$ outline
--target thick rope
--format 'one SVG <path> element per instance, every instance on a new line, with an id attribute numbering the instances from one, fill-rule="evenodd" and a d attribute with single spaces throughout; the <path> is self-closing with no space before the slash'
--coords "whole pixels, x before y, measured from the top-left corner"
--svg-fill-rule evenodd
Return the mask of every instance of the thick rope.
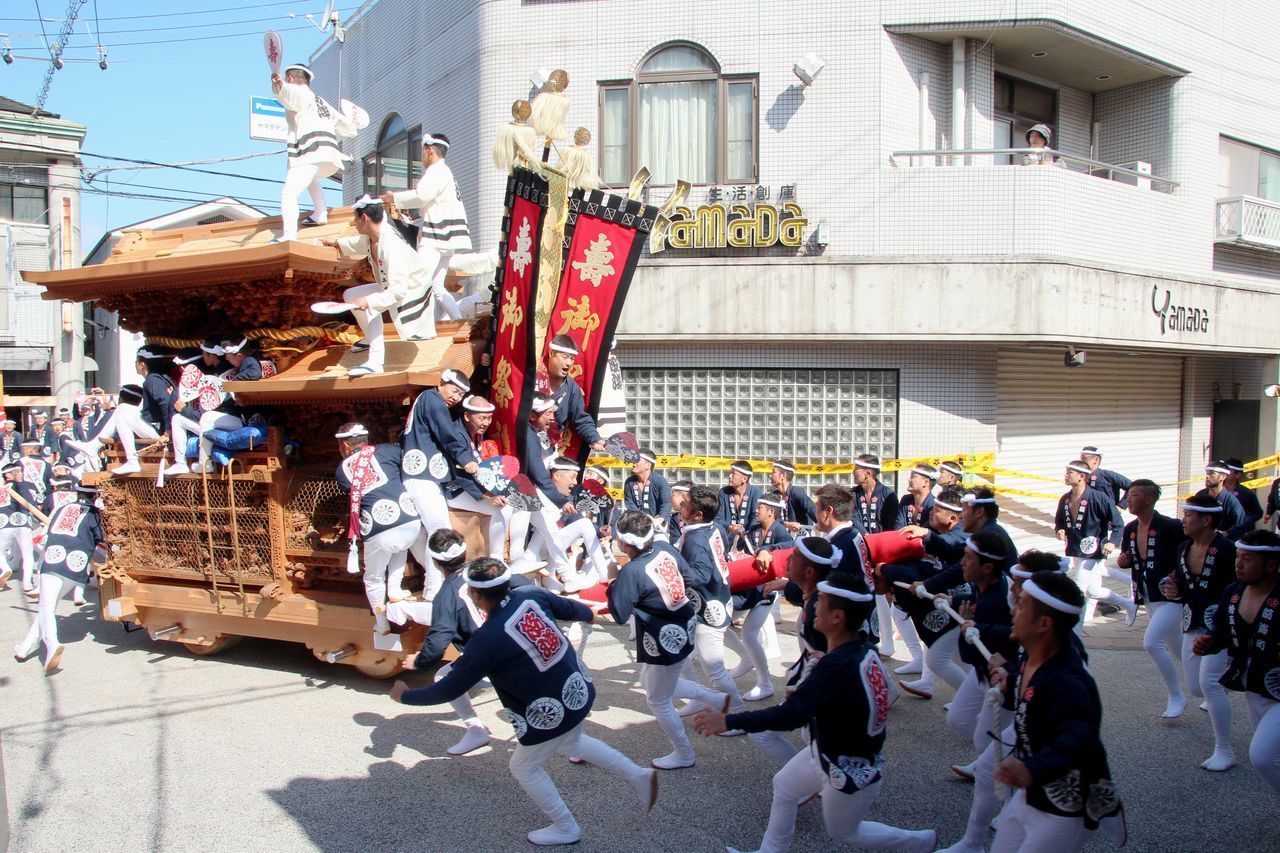
<path id="1" fill-rule="evenodd" d="M 305 326 L 288 329 L 263 328 L 249 330 L 243 333 L 243 337 L 253 340 L 266 340 L 284 342 L 302 338 L 326 339 L 339 344 L 352 344 L 361 339 L 361 332 L 351 330 L 350 326 L 336 324 L 329 326 Z M 163 336 L 147 336 L 147 343 L 176 349 L 199 346 L 205 338 L 186 338 Z"/>

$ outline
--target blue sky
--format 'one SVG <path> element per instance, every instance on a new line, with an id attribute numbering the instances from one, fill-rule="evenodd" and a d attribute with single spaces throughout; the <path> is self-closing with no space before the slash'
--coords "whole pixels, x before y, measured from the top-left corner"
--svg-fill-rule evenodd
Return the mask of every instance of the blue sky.
<path id="1" fill-rule="evenodd" d="M 269 71 L 262 50 L 262 33 L 269 28 L 282 33 L 286 61 L 304 61 L 327 37 L 302 19 L 308 12 L 319 22 L 325 0 L 297 0 L 267 3 L 244 0 L 95 0 L 83 4 L 65 55 L 69 61 L 54 76 L 44 108 L 88 127 L 84 152 L 168 163 L 276 151 L 272 156 L 201 166 L 210 170 L 282 180 L 286 163 L 282 145 L 248 139 L 248 103 L 250 95 L 270 95 Z M 0 34 L 7 34 L 15 62 L 0 65 L 0 94 L 28 104 L 36 103 L 49 62 L 37 10 L 37 3 L 50 44 L 56 41 L 68 8 L 81 0 L 3 0 L 0 4 Z M 279 184 L 164 169 L 115 169 L 95 175 L 89 188 L 188 199 L 234 195 L 270 213 L 278 213 Z M 82 197 L 82 248 L 87 253 L 106 230 L 189 206 L 191 201 L 128 198 L 85 192 Z M 90 172 L 126 164 L 86 156 L 85 165 Z M 357 0 L 334 4 L 344 20 L 359 6 Z M 97 66 L 99 40 L 107 48 L 108 70 Z M 337 185 L 332 183 L 331 204 L 342 199 Z M 41 62 L 18 57 L 42 57 Z"/>

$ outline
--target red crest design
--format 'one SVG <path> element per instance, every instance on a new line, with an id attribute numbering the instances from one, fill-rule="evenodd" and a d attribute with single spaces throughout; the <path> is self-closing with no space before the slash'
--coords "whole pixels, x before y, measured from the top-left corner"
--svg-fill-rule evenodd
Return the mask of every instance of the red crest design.
<path id="1" fill-rule="evenodd" d="M 709 545 L 716 563 L 717 568 L 724 582 L 728 584 L 729 576 L 725 546 L 719 530 L 713 530 L 709 539 Z"/>
<path id="2" fill-rule="evenodd" d="M 84 511 L 81 506 L 73 504 L 67 506 L 55 516 L 50 526 L 49 533 L 55 534 L 76 535 Z"/>
<path id="3" fill-rule="evenodd" d="M 870 711 L 868 719 L 868 734 L 873 736 L 881 733 L 885 727 L 891 702 L 890 692 L 887 675 L 876 654 L 873 650 L 865 658 L 862 665 L 863 680 L 871 701 Z"/>
<path id="4" fill-rule="evenodd" d="M 508 620 L 504 627 L 507 633 L 530 657 L 539 670 L 545 672 L 557 663 L 567 653 L 568 643 L 553 621 L 546 617 L 534 601 L 525 601 Z"/>
<path id="5" fill-rule="evenodd" d="M 686 600 L 684 582 L 674 558 L 669 554 L 664 552 L 658 554 L 645 568 L 645 572 L 655 584 L 665 603 L 669 609 L 676 609 L 684 604 Z"/>

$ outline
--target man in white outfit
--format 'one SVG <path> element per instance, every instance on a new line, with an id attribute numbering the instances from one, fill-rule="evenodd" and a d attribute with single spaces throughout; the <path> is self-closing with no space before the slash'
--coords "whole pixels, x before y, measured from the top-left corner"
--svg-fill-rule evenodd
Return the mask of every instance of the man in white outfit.
<path id="1" fill-rule="evenodd" d="M 343 255 L 350 257 L 368 257 L 376 281 L 344 290 L 343 300 L 357 308 L 353 313 L 363 333 L 363 339 L 352 346 L 352 351 L 369 353 L 365 363 L 349 370 L 347 375 L 352 378 L 383 372 L 385 359 L 382 313 L 389 311 L 401 340 L 429 340 L 435 337 L 430 271 L 392 226 L 387 228 L 382 204 L 366 195 L 353 205 L 356 236 L 320 240 L 323 245 L 338 248 Z"/>
<path id="2" fill-rule="evenodd" d="M 422 153 L 423 174 L 414 188 L 396 192 L 387 191 L 381 198 L 388 208 L 412 209 L 420 212 L 415 224 L 418 228 L 417 251 L 422 262 L 431 272 L 431 281 L 436 301 L 438 319 L 457 319 L 461 316 L 457 305 L 445 289 L 445 281 L 453 254 L 471 252 L 472 246 L 465 210 L 450 168 L 444 162 L 450 143 L 444 134 L 437 133 L 424 137 Z"/>
<path id="3" fill-rule="evenodd" d="M 313 212 L 303 224 L 318 225 L 328 222 L 328 207 L 324 197 L 321 180 L 337 173 L 350 158 L 342 153 L 339 146 L 339 138 L 353 138 L 357 132 L 356 125 L 338 110 L 332 107 L 309 88 L 314 75 L 304 64 L 294 64 L 284 68 L 284 78 L 277 74 L 272 75 L 273 94 L 284 108 L 288 127 L 287 145 L 288 167 L 281 197 L 282 231 L 276 242 L 296 240 L 298 235 L 299 196 L 304 190 L 309 191 L 313 202 Z"/>

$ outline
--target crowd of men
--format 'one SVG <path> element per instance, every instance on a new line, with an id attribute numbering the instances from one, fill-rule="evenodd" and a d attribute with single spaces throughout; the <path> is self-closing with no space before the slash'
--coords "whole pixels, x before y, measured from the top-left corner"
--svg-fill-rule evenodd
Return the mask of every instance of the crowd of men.
<path id="1" fill-rule="evenodd" d="M 534 844 L 570 844 L 583 834 L 543 766 L 556 753 L 621 775 L 648 809 L 657 795 L 658 774 L 694 767 L 698 758 L 683 717 L 702 735 L 745 736 L 778 764 L 763 851 L 788 848 L 799 805 L 817 795 L 830 836 L 869 849 L 934 850 L 935 830 L 898 828 L 866 820 L 888 769 L 881 754 L 890 707 L 901 693 L 931 701 L 938 678 L 954 690 L 945 723 L 974 747 L 974 761 L 952 769 L 975 783 L 967 832 L 947 850 L 982 851 L 994 820 L 994 850 L 1076 850 L 1099 828 L 1121 839 L 1124 815 L 1100 736 L 1101 702 L 1080 637 L 1098 602 L 1113 603 L 1132 621 L 1139 605 L 1150 615 L 1143 643 L 1168 689 L 1163 717 L 1184 714 L 1188 694 L 1204 700 L 1216 741 L 1205 771 L 1235 767 L 1227 690 L 1246 692 L 1254 731 L 1248 760 L 1267 783 L 1280 792 L 1280 661 L 1272 625 L 1280 625 L 1280 536 L 1254 527 L 1275 515 L 1274 490 L 1266 512 L 1240 481 L 1245 466 L 1234 458 L 1208 465 L 1203 490 L 1182 503 L 1180 520 L 1159 515 L 1160 485 L 1103 469 L 1100 449 L 1086 446 L 1067 466 L 1054 525 L 1064 553 L 1019 552 L 1000 522 L 998 494 L 986 486 L 968 487 L 959 462 L 913 465 L 900 497 L 882 479 L 879 458 L 857 456 L 851 485 L 825 484 L 810 495 L 794 484 L 795 465 L 775 460 L 765 478 L 747 461 L 734 462 L 721 489 L 662 477 L 654 451 L 640 447 L 618 503 L 606 495 L 607 472 L 557 453 L 568 428 L 598 452 L 605 448 L 570 370 L 579 352 L 570 337 L 553 337 L 528 418 L 519 469 L 529 486 L 518 490 L 488 434 L 495 408 L 455 369 L 415 399 L 402 433 L 383 443 L 358 421 L 337 426 L 338 484 L 349 496 L 350 571 L 362 575 L 376 631 L 385 635 L 414 617 L 405 577 L 410 555 L 424 570 L 421 598 L 433 604 L 427 641 L 405 668 L 435 668 L 451 644 L 463 653 L 418 690 L 397 682 L 392 698 L 411 704 L 451 703 L 465 732 L 448 753 L 465 756 L 491 740 L 468 695 L 488 679 L 516 733 L 511 773 L 550 821 L 527 835 Z M 37 418 L 29 440 L 5 426 L 2 549 L 8 581 L 11 555 L 22 562 L 24 589 L 40 610 L 15 654 L 23 660 L 44 645 L 47 672 L 61 663 L 54 606 L 70 590 L 79 604 L 103 538 L 94 489 L 76 486 L 78 474 L 96 468 L 103 438 L 114 437 L 126 450 L 117 475 L 139 470 L 131 441 L 187 438 L 201 474 L 209 463 L 203 441 L 250 418 L 230 397 L 195 393 L 206 376 L 259 378 L 263 367 L 242 341 L 229 337 L 184 354 L 142 350 L 143 385 L 123 388 L 113 409 L 102 394 L 88 394 L 73 410 Z M 627 628 L 646 701 L 671 749 L 641 766 L 583 730 L 596 692 L 581 654 L 590 624 L 603 613 Z M 768 659 L 780 597 L 798 607 L 799 658 L 789 667 L 781 702 L 748 708 L 775 697 Z M 450 508 L 486 515 L 489 555 L 469 561 L 464 537 L 450 526 Z M 886 533 L 919 543 L 919 558 L 877 564 L 867 543 Z M 747 561 L 760 583 L 730 583 L 734 561 Z M 885 665 L 899 642 L 910 658 L 891 675 Z M 1129 597 L 1103 585 L 1110 573 L 1129 584 Z M 191 473 L 182 452 L 168 473 Z M 32 553 L 35 527 L 44 553 Z M 740 661 L 729 669 L 726 646 Z"/>

